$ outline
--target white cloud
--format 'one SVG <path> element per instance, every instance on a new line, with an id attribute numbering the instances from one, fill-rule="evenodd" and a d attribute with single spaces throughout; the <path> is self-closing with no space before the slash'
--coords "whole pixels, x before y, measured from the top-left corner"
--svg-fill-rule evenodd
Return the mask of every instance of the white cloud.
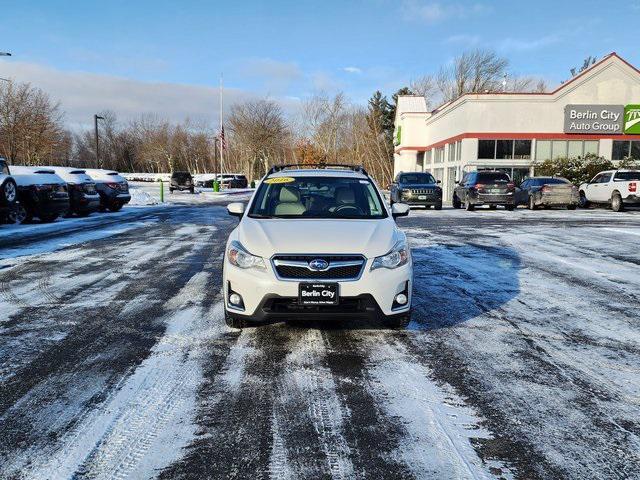
<path id="1" fill-rule="evenodd" d="M 209 122 L 213 127 L 217 126 L 219 115 L 219 88 L 211 86 L 155 82 L 147 82 L 119 77 L 85 72 L 69 72 L 33 63 L 9 61 L 0 61 L 0 72 L 2 76 L 17 81 L 30 83 L 48 93 L 54 101 L 59 101 L 62 109 L 65 113 L 65 122 L 72 128 L 89 125 L 95 113 L 106 110 L 113 110 L 119 119 L 125 121 L 136 118 L 143 114 L 151 114 L 175 122 L 179 122 L 187 118 L 196 121 Z M 234 103 L 256 97 L 254 93 L 225 86 L 225 111 Z M 295 113 L 300 103 L 292 98 L 275 97 L 287 113 Z"/>
<path id="2" fill-rule="evenodd" d="M 449 44 L 459 44 L 469 46 L 475 46 L 479 44 L 481 40 L 481 37 L 476 35 L 458 34 L 459 35 L 454 35 L 447 37 L 444 41 L 444 43 Z"/>
<path id="3" fill-rule="evenodd" d="M 537 50 L 545 47 L 559 43 L 562 39 L 560 35 L 553 34 L 540 37 L 530 40 L 510 38 L 506 38 L 498 43 L 498 49 L 505 52 L 521 52 Z"/>
<path id="4" fill-rule="evenodd" d="M 354 66 L 343 67 L 343 71 L 348 72 L 346 73 L 360 74 L 362 73 L 362 69 L 359 68 Z"/>
<path id="5" fill-rule="evenodd" d="M 412 21 L 421 21 L 431 24 L 439 22 L 449 18 L 464 18 L 473 15 L 485 13 L 490 10 L 490 7 L 482 3 L 466 4 L 454 3 L 446 2 L 444 3 L 419 0 L 404 0 L 401 6 L 402 13 L 405 20 Z"/>

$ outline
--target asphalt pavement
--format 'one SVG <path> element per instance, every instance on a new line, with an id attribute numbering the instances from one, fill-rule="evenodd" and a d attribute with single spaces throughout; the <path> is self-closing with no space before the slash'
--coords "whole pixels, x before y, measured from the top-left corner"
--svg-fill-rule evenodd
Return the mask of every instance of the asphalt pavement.
<path id="1" fill-rule="evenodd" d="M 415 211 L 399 222 L 410 237 L 415 266 L 414 317 L 408 329 L 396 331 L 359 321 L 276 324 L 240 330 L 225 327 L 221 301 L 221 263 L 226 236 L 238 221 L 227 215 L 222 201 L 180 199 L 176 204 L 132 209 L 117 216 L 107 214 L 60 225 L 24 227 L 32 232 L 0 237 L 0 478 L 373 478 L 616 478 L 640 478 L 640 212 L 581 211 Z"/>

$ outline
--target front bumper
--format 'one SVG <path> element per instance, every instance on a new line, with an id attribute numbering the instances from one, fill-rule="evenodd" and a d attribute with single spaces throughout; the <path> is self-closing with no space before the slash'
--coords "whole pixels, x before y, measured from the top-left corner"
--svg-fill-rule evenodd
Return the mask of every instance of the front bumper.
<path id="1" fill-rule="evenodd" d="M 269 262 L 266 270 L 242 269 L 230 264 L 225 257 L 223 278 L 225 305 L 231 315 L 257 321 L 263 321 L 268 318 L 311 318 L 343 316 L 369 316 L 378 315 L 391 316 L 408 312 L 411 307 L 411 294 L 413 283 L 413 272 L 411 263 L 395 269 L 380 269 L 369 271 L 374 259 L 367 259 L 362 276 L 358 280 L 338 282 L 339 306 L 302 307 L 297 304 L 299 281 L 278 280 Z M 240 310 L 229 304 L 229 289 L 241 296 L 244 304 L 244 310 Z M 395 296 L 408 289 L 408 303 L 400 308 L 392 309 Z"/>

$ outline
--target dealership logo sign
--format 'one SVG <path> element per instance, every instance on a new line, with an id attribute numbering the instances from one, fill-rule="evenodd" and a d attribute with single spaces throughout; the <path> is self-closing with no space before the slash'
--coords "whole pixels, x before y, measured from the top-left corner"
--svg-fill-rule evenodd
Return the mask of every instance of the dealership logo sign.
<path id="1" fill-rule="evenodd" d="M 624 133 L 629 134 L 640 134 L 640 105 L 627 105 L 624 110 Z"/>
<path id="2" fill-rule="evenodd" d="M 565 110 L 564 129 L 565 133 L 588 134 L 622 134 L 624 130 L 625 110 L 624 106 L 620 105 L 566 105 Z"/>

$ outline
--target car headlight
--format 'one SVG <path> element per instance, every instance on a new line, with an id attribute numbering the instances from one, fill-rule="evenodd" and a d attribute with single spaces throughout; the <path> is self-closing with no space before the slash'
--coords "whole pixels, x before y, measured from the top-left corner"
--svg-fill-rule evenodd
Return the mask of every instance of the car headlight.
<path id="1" fill-rule="evenodd" d="M 406 240 L 401 240 L 394 245 L 390 252 L 382 256 L 375 258 L 370 270 L 374 270 L 380 268 L 394 269 L 406 264 L 409 259 L 409 249 Z"/>
<path id="2" fill-rule="evenodd" d="M 264 270 L 266 269 L 264 261 L 262 257 L 257 256 L 250 254 L 238 241 L 232 241 L 227 252 L 227 257 L 231 264 L 243 269 L 254 268 Z"/>

